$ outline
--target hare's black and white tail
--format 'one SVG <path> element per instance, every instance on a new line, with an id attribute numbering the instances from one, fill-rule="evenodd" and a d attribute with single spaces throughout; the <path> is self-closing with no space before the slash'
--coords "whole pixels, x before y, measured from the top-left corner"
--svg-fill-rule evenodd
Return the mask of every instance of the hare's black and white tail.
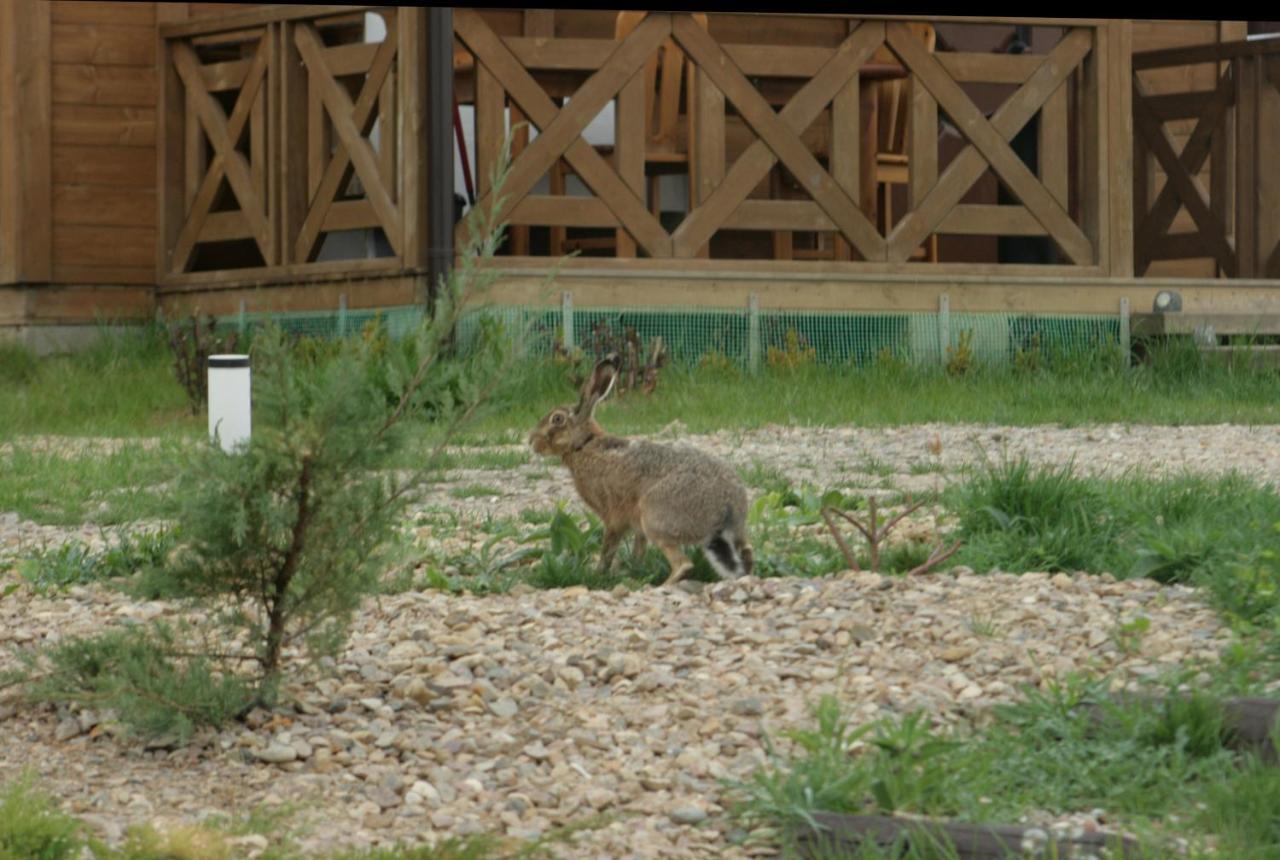
<path id="1" fill-rule="evenodd" d="M 722 578 L 736 578 L 751 575 L 753 567 L 753 554 L 751 548 L 730 530 L 726 528 L 716 532 L 706 544 L 708 561 Z"/>

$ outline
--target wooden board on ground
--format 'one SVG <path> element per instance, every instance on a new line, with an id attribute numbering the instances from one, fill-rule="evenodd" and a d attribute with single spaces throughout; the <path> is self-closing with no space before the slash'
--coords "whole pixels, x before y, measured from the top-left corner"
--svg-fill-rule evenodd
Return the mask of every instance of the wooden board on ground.
<path id="1" fill-rule="evenodd" d="M 1045 831 L 1038 828 L 995 825 L 982 825 L 880 816 L 817 812 L 812 816 L 821 829 L 817 831 L 807 828 L 797 834 L 802 856 L 817 857 L 837 856 L 831 852 L 853 851 L 863 844 L 873 843 L 883 848 L 903 843 L 923 847 L 951 843 L 959 860 L 1002 860 L 1010 856 L 1064 860 L 1101 856 L 1116 858 L 1139 857 L 1140 848 L 1135 841 L 1113 834 L 1085 833 L 1079 835 L 1043 838 Z"/>

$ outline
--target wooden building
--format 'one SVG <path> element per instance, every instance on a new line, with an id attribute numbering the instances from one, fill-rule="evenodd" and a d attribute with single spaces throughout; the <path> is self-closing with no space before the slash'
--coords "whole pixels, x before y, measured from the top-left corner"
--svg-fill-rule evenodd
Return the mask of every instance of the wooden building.
<path id="1" fill-rule="evenodd" d="M 578 250 L 558 280 L 580 305 L 762 307 L 861 311 L 934 310 L 1105 313 L 1148 310 L 1161 289 L 1177 289 L 1185 313 L 1234 314 L 1280 322 L 1280 175 L 1268 159 L 1280 138 L 1280 39 L 1250 38 L 1271 28 L 1259 22 L 661 13 L 607 11 L 0 0 L 0 334 L 49 348 L 74 340 L 96 322 L 199 310 L 215 314 L 400 306 L 422 301 L 454 228 L 451 202 L 463 165 L 481 201 L 508 125 L 529 122 L 517 135 L 503 213 L 512 226 L 493 300 L 515 304 L 544 301 L 539 285 L 560 252 Z"/>

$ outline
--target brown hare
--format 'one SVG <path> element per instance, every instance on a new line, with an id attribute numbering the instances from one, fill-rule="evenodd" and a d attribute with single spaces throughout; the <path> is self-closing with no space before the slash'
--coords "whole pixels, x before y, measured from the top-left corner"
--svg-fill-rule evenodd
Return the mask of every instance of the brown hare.
<path id="1" fill-rule="evenodd" d="M 672 568 L 667 585 L 679 582 L 693 567 L 681 547 L 695 544 L 703 546 L 714 569 L 723 577 L 742 577 L 752 573 L 753 555 L 746 533 L 747 493 L 736 472 L 724 461 L 690 447 L 664 445 L 606 434 L 594 417 L 595 406 L 611 391 L 618 371 L 616 354 L 599 361 L 585 383 L 577 406 L 560 406 L 548 412 L 528 439 L 535 453 L 559 456 L 571 473 L 579 496 L 602 519 L 605 530 L 600 563 L 601 572 L 608 571 L 623 535 L 634 529 L 633 557 L 640 558 L 650 540 L 664 553 Z"/>

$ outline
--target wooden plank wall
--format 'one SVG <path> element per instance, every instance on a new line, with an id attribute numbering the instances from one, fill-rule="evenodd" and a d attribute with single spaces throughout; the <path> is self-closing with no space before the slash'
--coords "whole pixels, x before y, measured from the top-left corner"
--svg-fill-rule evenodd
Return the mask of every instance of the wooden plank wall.
<path id="1" fill-rule="evenodd" d="M 1135 53 L 1159 49 L 1244 39 L 1247 33 L 1247 22 L 1200 20 L 1135 20 L 1132 24 L 1132 49 Z M 1213 66 L 1200 65 L 1154 70 L 1143 73 L 1143 81 L 1148 83 L 1149 93 L 1156 94 L 1212 89 L 1215 83 Z M 1150 277 L 1180 277 L 1211 278 L 1216 276 L 1215 263 L 1207 259 L 1163 260 L 1153 262 L 1145 274 Z M 1174 121 L 1167 125 L 1176 147 L 1180 150 L 1193 130 L 1195 120 Z M 1176 217 L 1170 233 L 1195 231 L 1195 223 L 1183 207 Z M 1166 180 L 1164 174 L 1157 164 L 1149 190 L 1152 201 Z M 1206 160 L 1199 177 L 1205 188 L 1209 187 L 1212 158 Z"/>
<path id="2" fill-rule="evenodd" d="M 52 123 L 53 282 L 65 284 L 155 284 L 155 202 L 156 4 L 141 2 L 81 2 L 54 0 L 51 5 Z"/>

